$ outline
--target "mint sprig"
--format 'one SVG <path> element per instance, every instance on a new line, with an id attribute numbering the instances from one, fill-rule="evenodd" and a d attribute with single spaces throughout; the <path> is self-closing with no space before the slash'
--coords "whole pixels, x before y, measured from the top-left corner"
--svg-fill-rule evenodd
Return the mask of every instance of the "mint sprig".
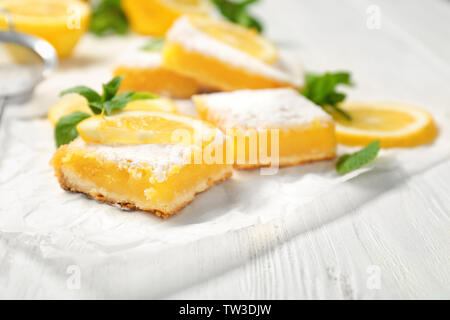
<path id="1" fill-rule="evenodd" d="M 300 92 L 307 98 L 316 104 L 320 106 L 326 111 L 332 114 L 334 112 L 338 113 L 348 120 L 351 121 L 351 116 L 337 105 L 346 99 L 346 94 L 336 90 L 337 86 L 340 85 L 353 86 L 353 83 L 351 79 L 351 74 L 347 72 L 343 72 L 327 73 L 329 72 L 323 74 L 307 73 L 306 78 L 306 85 Z"/>
<path id="2" fill-rule="evenodd" d="M 98 36 L 104 36 L 112 34 L 116 34 L 123 35 L 128 33 L 129 28 L 127 19 L 121 8 L 120 4 L 120 0 L 101 0 L 94 8 L 90 28 L 91 32 Z"/>
<path id="3" fill-rule="evenodd" d="M 61 118 L 56 125 L 55 130 L 55 135 L 56 145 L 58 148 L 62 145 L 67 144 L 73 140 L 78 137 L 78 133 L 76 127 L 80 122 L 90 117 L 91 115 L 86 113 L 80 112 L 74 112 L 70 114 Z"/>
<path id="4" fill-rule="evenodd" d="M 348 154 L 341 156 L 338 160 L 336 165 L 336 169 L 339 174 L 344 174 L 353 171 L 362 167 L 374 160 L 377 156 L 380 149 L 380 141 L 374 141 L 364 148 L 357 152 L 352 154 Z"/>
<path id="5" fill-rule="evenodd" d="M 252 16 L 248 12 L 248 7 L 252 4 L 259 2 L 259 0 L 244 0 L 239 2 L 230 0 L 211 0 L 213 4 L 217 7 L 223 16 L 230 21 L 243 26 L 252 29 L 256 29 L 260 34 L 263 30 L 263 26 L 261 22 Z"/>
<path id="6" fill-rule="evenodd" d="M 154 94 L 143 92 L 137 92 L 129 91 L 117 94 L 124 76 L 120 76 L 114 78 L 106 84 L 103 84 L 103 91 L 101 95 L 91 88 L 84 86 L 78 86 L 65 90 L 60 93 L 60 96 L 74 93 L 82 95 L 88 101 L 88 105 L 94 114 L 99 114 L 103 113 L 109 115 L 114 111 L 122 110 L 129 102 L 137 100 L 154 99 L 158 97 Z M 77 124 L 92 115 L 80 112 L 74 112 L 61 118 L 58 122 L 55 128 L 55 138 L 57 147 L 70 142 L 75 139 L 78 135 L 76 128 Z"/>
<path id="7" fill-rule="evenodd" d="M 163 38 L 157 38 L 149 40 L 145 45 L 144 45 L 140 48 L 141 50 L 148 51 L 159 51 L 163 48 L 165 41 L 165 39 Z"/>

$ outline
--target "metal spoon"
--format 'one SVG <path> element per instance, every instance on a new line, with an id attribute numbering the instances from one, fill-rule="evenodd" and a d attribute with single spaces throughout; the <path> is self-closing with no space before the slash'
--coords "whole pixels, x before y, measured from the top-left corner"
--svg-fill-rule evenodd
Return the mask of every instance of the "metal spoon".
<path id="1" fill-rule="evenodd" d="M 7 82 L 4 86 L 0 88 L 0 123 L 6 106 L 8 102 L 18 103 L 27 100 L 31 95 L 36 85 L 51 73 L 56 67 L 58 63 L 58 58 L 55 49 L 45 40 L 30 35 L 15 31 L 10 13 L 0 9 L 0 12 L 5 14 L 9 30 L 5 31 L 0 31 L 0 43 L 6 43 L 13 44 L 27 48 L 38 55 L 43 60 L 43 67 L 37 75 L 36 68 L 32 66 L 22 66 L 16 70 L 10 70 L 11 78 L 4 76 L 4 78 Z M 18 86 L 13 78 L 18 76 L 20 81 L 20 76 L 25 77 L 25 81 Z"/>

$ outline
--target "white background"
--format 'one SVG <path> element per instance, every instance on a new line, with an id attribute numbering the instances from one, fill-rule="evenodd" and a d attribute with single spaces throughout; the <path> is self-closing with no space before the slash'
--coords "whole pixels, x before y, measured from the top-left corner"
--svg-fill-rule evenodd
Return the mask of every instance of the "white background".
<path id="1" fill-rule="evenodd" d="M 267 36 L 283 48 L 294 52 L 308 71 L 351 70 L 357 86 L 349 91 L 349 100 L 396 101 L 419 105 L 431 111 L 441 127 L 441 135 L 434 145 L 408 150 L 385 151 L 369 170 L 356 176 L 337 177 L 330 162 L 282 170 L 276 177 L 262 177 L 255 173 L 239 173 L 231 180 L 203 194 L 178 216 L 165 221 L 140 213 L 128 213 L 59 189 L 48 163 L 54 149 L 51 126 L 45 119 L 46 109 L 55 101 L 60 90 L 78 83 L 100 88 L 100 83 L 108 80 L 114 59 L 126 48 L 128 39 L 84 37 L 71 61 L 63 61 L 58 72 L 39 87 L 32 101 L 22 108 L 8 108 L 0 132 L 0 298 L 194 298 L 293 299 L 450 298 L 450 144 L 447 128 L 450 124 L 450 2 L 444 0 L 422 1 L 416 0 L 378 1 L 346 0 L 336 1 L 264 0 L 254 11 L 263 18 Z M 370 23 L 373 10 L 381 12 L 379 29 Z"/>

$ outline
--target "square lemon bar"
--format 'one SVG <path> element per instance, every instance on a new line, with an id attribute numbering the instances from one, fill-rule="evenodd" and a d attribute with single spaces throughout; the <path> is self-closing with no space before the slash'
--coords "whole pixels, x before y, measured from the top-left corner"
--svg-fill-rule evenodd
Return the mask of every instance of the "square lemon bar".
<path id="1" fill-rule="evenodd" d="M 117 66 L 114 70 L 114 76 L 124 76 L 120 89 L 122 91 L 133 91 L 152 92 L 159 95 L 180 99 L 190 98 L 193 95 L 201 91 L 199 83 L 192 78 L 178 73 L 163 66 L 161 52 L 155 51 L 149 51 L 143 50 L 145 43 L 142 41 L 137 41 L 118 61 Z"/>
<path id="2" fill-rule="evenodd" d="M 279 57 L 277 48 L 272 44 L 254 31 L 223 21 L 210 18 L 187 16 L 183 16 L 177 20 L 168 32 L 163 50 L 163 65 L 170 69 L 195 79 L 208 88 L 219 91 L 230 91 L 242 89 L 254 89 L 288 87 L 301 87 L 303 80 L 290 74 L 275 65 Z"/>
<path id="3" fill-rule="evenodd" d="M 265 166 L 289 166 L 309 162 L 334 158 L 336 147 L 335 127 L 332 118 L 321 108 L 305 98 L 294 89 L 286 88 L 278 89 L 242 90 L 226 93 L 217 93 L 198 95 L 193 97 L 197 112 L 201 118 L 214 124 L 226 134 L 227 138 L 226 147 L 227 163 L 232 162 L 237 169 L 247 169 Z"/>
<path id="4" fill-rule="evenodd" d="M 175 121 L 187 119 L 201 130 L 208 131 L 211 127 L 216 132 L 206 146 L 222 147 L 224 140 L 223 134 L 212 126 L 196 119 L 162 113 L 152 113 L 144 119 L 143 113 L 129 112 L 105 118 L 101 116 L 89 118 L 77 126 L 80 136 L 70 143 L 62 146 L 57 150 L 51 162 L 61 186 L 65 190 L 84 193 L 95 199 L 128 208 L 152 212 L 161 217 L 165 218 L 176 213 L 193 200 L 196 194 L 206 190 L 216 183 L 226 180 L 232 173 L 232 167 L 222 162 L 206 162 L 194 156 L 205 146 L 191 143 L 169 143 L 161 139 L 170 128 L 171 123 L 177 125 Z M 166 123 L 166 128 L 148 135 L 142 130 L 137 133 L 137 138 L 141 135 L 148 136 L 149 142 L 132 144 L 133 135 L 126 133 L 138 122 L 143 122 L 157 130 L 161 129 L 161 125 Z M 108 139 L 121 130 L 124 130 L 121 139 L 129 138 L 130 144 L 94 142 L 98 139 Z M 107 126 L 113 120 L 119 118 L 115 126 Z M 186 132 L 187 127 L 181 127 L 181 133 Z M 168 117 L 165 121 L 163 117 Z"/>

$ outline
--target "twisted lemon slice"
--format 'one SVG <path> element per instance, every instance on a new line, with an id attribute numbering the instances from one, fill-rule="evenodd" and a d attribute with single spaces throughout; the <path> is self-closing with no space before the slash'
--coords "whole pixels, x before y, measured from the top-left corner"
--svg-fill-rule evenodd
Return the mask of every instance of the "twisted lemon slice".
<path id="1" fill-rule="evenodd" d="M 347 145 L 366 145 L 372 141 L 379 140 L 383 148 L 400 147 L 412 147 L 432 142 L 436 138 L 438 131 L 434 121 L 430 113 L 423 109 L 409 105 L 394 103 L 347 102 L 341 105 L 341 108 L 348 112 L 352 118 L 352 122 L 338 115 L 335 116 L 336 123 L 336 133 L 338 142 Z"/>
<path id="2" fill-rule="evenodd" d="M 42 38 L 46 40 L 54 46 L 59 56 L 64 58 L 70 55 L 81 36 L 86 30 L 89 23 L 90 11 L 88 4 L 78 0 L 0 0 L 0 8 L 8 11 L 11 15 L 12 21 L 15 29 L 22 32 L 31 34 Z M 8 28 L 5 15 L 0 11 L 0 30 Z"/>
<path id="3" fill-rule="evenodd" d="M 121 4 L 124 11 L 128 18 L 133 29 L 137 32 L 143 34 L 157 36 L 164 36 L 166 32 L 177 18 L 184 14 L 207 15 L 211 10 L 211 6 L 207 0 L 122 0 Z"/>
<path id="4" fill-rule="evenodd" d="M 77 129 L 81 137 L 87 142 L 91 142 L 107 144 L 173 144 L 196 145 L 206 145 L 214 139 L 217 132 L 216 128 L 208 123 L 192 117 L 161 112 L 133 111 L 126 111 L 110 116 L 95 116 L 87 119 L 78 124 Z"/>
<path id="5" fill-rule="evenodd" d="M 59 119 L 74 112 L 82 112 L 93 115 L 91 109 L 89 108 L 87 100 L 83 96 L 76 94 L 71 94 L 63 97 L 49 109 L 48 117 L 53 126 L 59 121 Z M 175 102 L 167 98 L 156 98 L 158 99 L 139 100 L 133 101 L 127 104 L 123 111 L 158 111 L 176 113 L 177 109 Z"/>
<path id="6" fill-rule="evenodd" d="M 76 192 L 82 192 L 100 201 L 116 204 L 122 207 L 153 212 L 164 218 L 176 213 L 194 199 L 195 195 L 230 177 L 232 173 L 231 167 L 221 162 L 208 162 L 204 157 L 196 158 L 197 152 L 213 147 L 217 150 L 223 149 L 223 140 L 219 131 L 211 125 L 200 120 L 185 116 L 159 112 L 126 111 L 119 114 L 107 117 L 91 117 L 77 126 L 81 137 L 59 148 L 53 158 L 51 163 L 62 188 Z M 196 136 L 200 136 L 199 140 L 202 144 L 197 144 Z"/>

